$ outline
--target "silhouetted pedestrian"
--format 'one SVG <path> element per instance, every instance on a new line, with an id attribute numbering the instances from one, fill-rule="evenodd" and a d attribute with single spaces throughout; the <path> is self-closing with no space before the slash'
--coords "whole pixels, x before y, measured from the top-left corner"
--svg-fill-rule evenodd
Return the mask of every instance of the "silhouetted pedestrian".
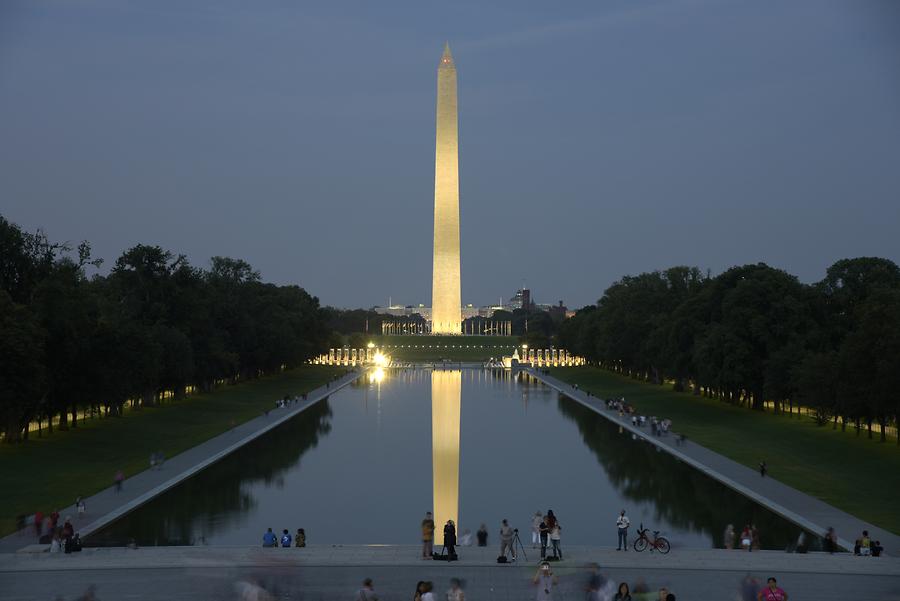
<path id="1" fill-rule="evenodd" d="M 479 547 L 486 547 L 488 538 L 488 532 L 485 524 L 482 524 L 480 528 L 476 533 L 477 543 Z"/>
<path id="2" fill-rule="evenodd" d="M 371 578 L 366 578 L 358 592 L 358 601 L 378 601 L 379 597 L 374 590 L 373 582 Z"/>
<path id="3" fill-rule="evenodd" d="M 457 554 L 455 550 L 456 542 L 456 529 L 453 520 L 448 520 L 443 529 L 444 539 L 444 547 L 446 547 L 447 555 L 448 559 L 456 559 Z"/>
<path id="4" fill-rule="evenodd" d="M 761 477 L 765 477 L 767 474 L 767 465 L 765 461 L 766 460 L 762 460 L 759 465 L 759 469 Z"/>
<path id="5" fill-rule="evenodd" d="M 833 554 L 837 549 L 837 538 L 836 533 L 833 527 L 829 527 L 826 532 L 824 538 L 824 548 L 827 553 Z"/>
<path id="6" fill-rule="evenodd" d="M 502 522 L 500 532 L 500 540 L 501 544 L 500 551 L 500 555 L 506 557 L 508 551 L 511 556 L 511 561 L 516 561 L 516 553 L 513 544 L 514 531 L 509 525 L 507 520 L 505 518 Z"/>

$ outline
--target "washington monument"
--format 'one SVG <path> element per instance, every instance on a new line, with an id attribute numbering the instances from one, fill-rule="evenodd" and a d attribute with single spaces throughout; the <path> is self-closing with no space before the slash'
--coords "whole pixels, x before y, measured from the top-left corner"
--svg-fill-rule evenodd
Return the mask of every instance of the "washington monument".
<path id="1" fill-rule="evenodd" d="M 432 332 L 442 334 L 461 334 L 460 240 L 459 223 L 458 136 L 457 101 L 457 74 L 448 43 L 445 47 L 438 69 L 437 86 L 436 134 L 434 209 L 434 235 L 432 313 Z"/>

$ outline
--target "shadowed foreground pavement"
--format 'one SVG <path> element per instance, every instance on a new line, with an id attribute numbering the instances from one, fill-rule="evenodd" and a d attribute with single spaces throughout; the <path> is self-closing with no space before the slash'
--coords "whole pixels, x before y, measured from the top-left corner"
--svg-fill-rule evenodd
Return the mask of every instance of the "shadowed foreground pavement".
<path id="1" fill-rule="evenodd" d="M 244 580 L 258 582 L 279 599 L 352 599 L 363 577 L 372 577 L 382 600 L 411 599 L 417 580 L 432 580 L 441 594 L 453 576 L 466 580 L 467 600 L 535 598 L 530 582 L 537 557 L 528 549 L 530 561 L 509 565 L 495 564 L 496 548 L 462 548 L 460 562 L 451 563 L 417 560 L 418 546 L 314 546 L 303 549 L 176 547 L 130 550 L 118 548 L 88 549 L 78 555 L 0 554 L 0 597 L 5 600 L 33 600 L 74 599 L 94 583 L 98 599 L 239 599 L 234 583 Z M 763 552 L 674 550 L 669 556 L 618 552 L 573 546 L 565 561 L 553 565 L 561 580 L 555 600 L 584 600 L 585 564 L 595 560 L 601 567 L 601 573 L 616 582 L 642 580 L 653 590 L 666 585 L 681 600 L 737 600 L 740 583 L 748 574 L 762 582 L 772 574 L 795 600 L 900 600 L 900 559 L 817 554 L 796 555 L 779 552 Z"/>

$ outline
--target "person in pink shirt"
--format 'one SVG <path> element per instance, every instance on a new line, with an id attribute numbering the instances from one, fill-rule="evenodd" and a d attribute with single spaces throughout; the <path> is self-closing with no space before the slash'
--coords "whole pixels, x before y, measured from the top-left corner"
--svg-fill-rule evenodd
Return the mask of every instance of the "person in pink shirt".
<path id="1" fill-rule="evenodd" d="M 787 601 L 788 595 L 784 590 L 778 587 L 776 578 L 770 577 L 767 581 L 767 587 L 763 589 L 758 593 L 757 597 L 759 601 Z"/>

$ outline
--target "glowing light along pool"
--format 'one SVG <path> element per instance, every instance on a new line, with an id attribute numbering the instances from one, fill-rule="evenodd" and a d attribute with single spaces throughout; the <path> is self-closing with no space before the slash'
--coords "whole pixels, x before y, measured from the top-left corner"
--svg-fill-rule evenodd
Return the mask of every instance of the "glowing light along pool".
<path id="1" fill-rule="evenodd" d="M 420 522 L 426 510 L 434 510 L 439 524 L 453 516 L 460 534 L 486 524 L 494 545 L 502 518 L 519 528 L 528 546 L 533 513 L 553 509 L 562 526 L 562 544 L 611 546 L 616 544 L 615 518 L 623 507 L 633 523 L 660 530 L 676 547 L 721 547 L 723 531 L 730 522 L 739 533 L 745 523 L 756 523 L 763 548 L 783 549 L 795 542 L 802 529 L 648 444 L 631 438 L 600 416 L 525 375 L 476 369 L 450 370 L 383 370 L 379 377 L 364 378 L 315 405 L 289 422 L 91 536 L 88 545 L 123 545 L 133 537 L 139 545 L 257 545 L 268 526 L 275 531 L 305 529 L 308 543 L 356 543 L 417 544 L 420 539 Z"/>

